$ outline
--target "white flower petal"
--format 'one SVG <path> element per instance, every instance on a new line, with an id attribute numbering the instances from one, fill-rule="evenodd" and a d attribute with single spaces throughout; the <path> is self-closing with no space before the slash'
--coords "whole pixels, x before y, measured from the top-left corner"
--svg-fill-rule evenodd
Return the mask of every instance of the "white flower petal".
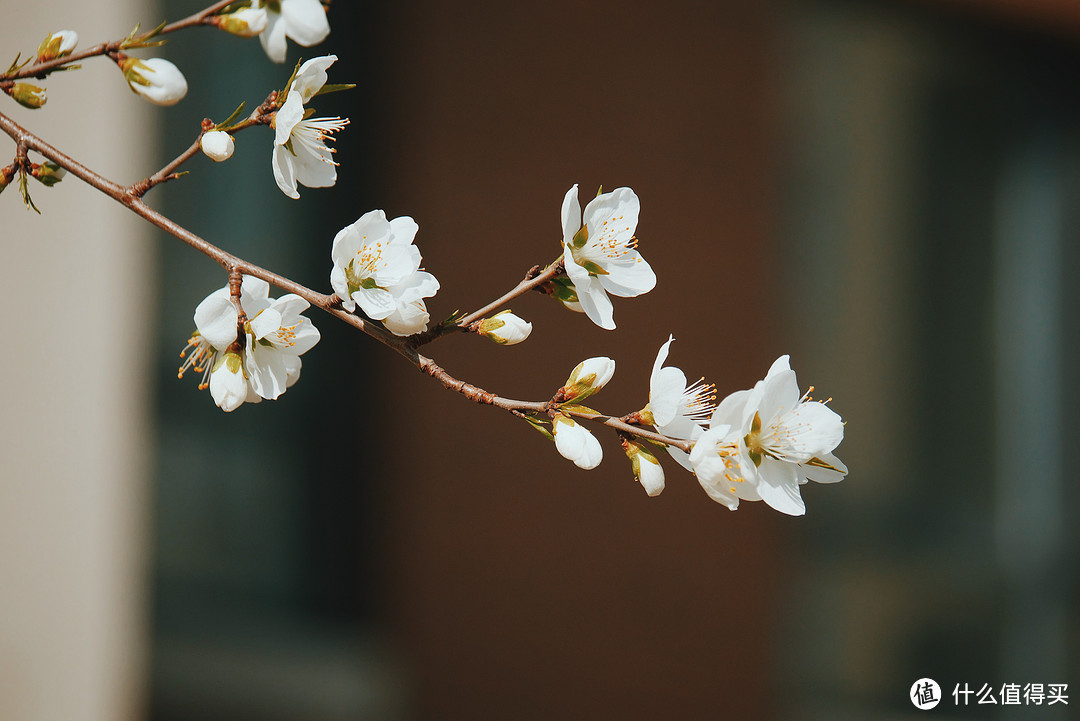
<path id="1" fill-rule="evenodd" d="M 281 325 L 281 316 L 279 312 L 272 308 L 268 308 L 261 311 L 249 320 L 250 331 L 254 336 L 256 340 L 260 340 L 272 332 L 277 330 Z"/>
<path id="2" fill-rule="evenodd" d="M 656 282 L 656 275 L 652 268 L 636 250 L 631 249 L 622 259 L 607 266 L 608 275 L 599 276 L 600 281 L 608 292 L 619 297 L 634 297 L 648 292 L 655 288 Z"/>
<path id="3" fill-rule="evenodd" d="M 298 199 L 297 182 L 291 157 L 291 152 L 283 146 L 274 146 L 272 158 L 272 168 L 277 185 L 282 192 L 292 199 Z"/>
<path id="4" fill-rule="evenodd" d="M 766 458 L 758 469 L 758 482 L 756 488 L 763 501 L 776 510 L 789 515 L 797 516 L 805 514 L 805 505 L 801 497 L 795 467 L 790 464 Z"/>
<path id="5" fill-rule="evenodd" d="M 248 384 L 243 374 L 242 361 L 239 355 L 235 353 L 227 353 L 218 359 L 210 375 L 209 384 L 209 391 L 217 406 L 226 412 L 230 412 L 241 406 L 246 400 L 248 393 Z"/>
<path id="6" fill-rule="evenodd" d="M 201 336 L 219 351 L 225 350 L 228 346 L 237 340 L 237 329 L 238 315 L 235 307 L 230 297 L 228 287 L 209 294 L 197 307 L 194 314 L 194 321 Z"/>
<path id="7" fill-rule="evenodd" d="M 291 88 L 299 93 L 304 104 L 308 103 L 328 81 L 327 69 L 338 59 L 336 55 L 329 55 L 309 59 L 300 66 Z"/>
<path id="8" fill-rule="evenodd" d="M 594 323 L 605 330 L 614 330 L 616 326 L 613 317 L 613 307 L 611 302 L 599 280 L 594 277 L 587 275 L 584 279 L 574 278 L 580 304 L 586 315 Z"/>
<path id="9" fill-rule="evenodd" d="M 375 320 L 383 320 L 397 309 L 397 302 L 394 295 L 387 289 L 376 287 L 372 288 L 360 288 L 351 295 L 356 302 L 367 316 Z"/>
<path id="10" fill-rule="evenodd" d="M 671 423 L 675 418 L 683 399 L 683 394 L 687 386 L 686 377 L 682 370 L 674 366 L 663 368 L 653 374 L 651 381 L 649 407 L 657 426 L 663 426 Z"/>
<path id="11" fill-rule="evenodd" d="M 639 481 L 650 497 L 658 496 L 665 489 L 665 477 L 663 469 L 659 463 L 655 463 L 642 455 L 639 464 L 640 474 Z"/>
<path id="12" fill-rule="evenodd" d="M 325 11 L 319 0 L 281 0 L 281 12 L 286 24 L 288 37 L 303 46 L 307 47 L 320 43 L 328 36 L 330 29 Z"/>
<path id="13" fill-rule="evenodd" d="M 273 11 L 267 13 L 268 22 L 266 27 L 259 36 L 262 47 L 271 61 L 282 64 L 285 60 L 287 52 L 286 33 L 287 26 L 281 14 Z"/>
<path id="14" fill-rule="evenodd" d="M 418 230 L 418 225 L 410 216 L 400 216 L 390 221 L 391 243 L 396 245 L 401 244 L 407 245 L 413 243 Z"/>
<path id="15" fill-rule="evenodd" d="M 834 483 L 843 480 L 849 470 L 837 457 L 830 453 L 824 453 L 816 457 L 817 463 L 810 462 L 799 465 L 799 471 L 809 480 L 821 483 Z M 829 466 L 829 468 L 821 467 L 818 463 Z"/>
<path id="16" fill-rule="evenodd" d="M 578 185 L 574 184 L 567 192 L 564 197 L 561 210 L 561 217 L 563 233 L 563 242 L 564 246 L 571 243 L 575 234 L 582 226 L 582 218 L 580 206 L 578 198 Z"/>
<path id="17" fill-rule="evenodd" d="M 567 416 L 559 416 L 553 424 L 553 432 L 557 450 L 565 458 L 571 461 L 580 468 L 590 470 L 596 467 L 602 460 L 602 448 L 596 438 L 585 428 Z"/>

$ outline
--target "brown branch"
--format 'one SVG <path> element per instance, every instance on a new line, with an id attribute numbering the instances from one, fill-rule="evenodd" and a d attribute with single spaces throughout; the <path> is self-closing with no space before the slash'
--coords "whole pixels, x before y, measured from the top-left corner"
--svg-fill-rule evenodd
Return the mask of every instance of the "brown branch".
<path id="1" fill-rule="evenodd" d="M 92 57 L 114 54 L 124 49 L 126 39 L 103 43 L 62 57 L 30 65 L 7 75 L 0 76 L 4 80 L 13 80 L 33 77 L 44 79 L 47 74 L 62 66 Z M 181 20 L 165 25 L 157 35 L 163 35 L 194 26 L 205 25 L 208 18 L 236 0 L 222 0 Z M 149 33 L 134 38 L 135 41 L 145 38 Z"/>
<path id="2" fill-rule="evenodd" d="M 149 207 L 131 188 L 126 188 L 101 176 L 18 125 L 0 112 L 0 128 L 15 140 L 22 153 L 30 148 L 67 170 L 76 177 L 121 203 L 138 215 L 216 261 L 228 272 L 234 297 L 239 291 L 239 280 L 243 274 L 257 277 L 287 292 L 294 293 L 308 302 L 372 337 L 400 354 L 421 370 L 436 379 L 444 386 L 479 404 L 490 405 L 515 413 L 542 413 L 557 409 L 575 418 L 608 426 L 618 431 L 689 451 L 691 443 L 631 425 L 616 417 L 559 407 L 551 401 L 520 401 L 501 397 L 452 376 L 433 360 L 417 353 L 413 338 L 394 336 L 381 327 L 369 324 L 358 316 L 341 310 L 341 299 L 335 294 L 322 294 L 287 278 L 248 262 L 221 249 Z M 561 270 L 561 262 L 556 262 L 542 273 L 524 280 L 514 289 L 495 302 L 470 315 L 478 318 L 492 309 L 556 276 Z"/>
<path id="3" fill-rule="evenodd" d="M 214 128 L 215 124 L 209 119 L 203 119 L 200 132 L 193 143 L 184 151 L 160 170 L 154 174 L 132 184 L 128 190 L 136 197 L 140 198 L 153 187 L 170 180 L 180 177 L 177 170 L 200 151 L 202 136 Z M 228 132 L 233 133 L 257 125 L 270 123 L 276 108 L 277 91 L 273 91 L 262 104 L 255 109 L 245 120 L 228 127 Z"/>
<path id="4" fill-rule="evenodd" d="M 412 360 L 416 356 L 404 339 L 394 336 L 384 329 L 368 324 L 361 317 L 341 311 L 337 296 L 321 294 L 296 282 L 246 261 L 219 248 L 151 208 L 130 189 L 105 178 L 21 127 L 5 115 L 0 112 L 0 128 L 15 140 L 18 146 L 33 150 L 67 170 L 71 174 L 126 206 L 136 214 L 216 261 L 229 272 L 238 272 L 260 278 L 285 291 L 293 293 L 360 330 Z"/>
<path id="5" fill-rule="evenodd" d="M 500 397 L 483 389 L 456 378 L 451 375 L 430 358 L 420 355 L 418 359 L 418 367 L 423 371 L 437 380 L 446 388 L 460 393 L 468 399 L 483 405 L 491 405 L 509 411 L 513 414 L 520 416 L 524 413 L 544 413 L 556 408 L 551 402 L 521 401 Z M 632 435 L 690 452 L 692 441 L 673 438 L 644 428 L 626 423 L 620 419 L 603 414 L 596 414 L 564 408 L 557 410 L 578 419 L 601 424 L 612 428 L 621 433 Z"/>
<path id="6" fill-rule="evenodd" d="M 559 258 L 541 272 L 540 266 L 535 266 L 528 271 L 522 281 L 507 293 L 483 307 L 461 318 L 452 324 L 438 325 L 428 331 L 410 336 L 411 341 L 414 347 L 425 345 L 450 332 L 459 331 L 467 332 L 477 330 L 472 326 L 488 314 L 524 294 L 541 286 L 564 272 L 563 259 Z"/>

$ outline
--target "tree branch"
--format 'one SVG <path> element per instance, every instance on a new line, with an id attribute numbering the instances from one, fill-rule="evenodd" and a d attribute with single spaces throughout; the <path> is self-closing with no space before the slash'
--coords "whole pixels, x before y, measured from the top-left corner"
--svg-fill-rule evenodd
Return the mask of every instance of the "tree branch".
<path id="1" fill-rule="evenodd" d="M 541 413 L 557 410 L 579 419 L 608 426 L 618 431 L 689 451 L 691 442 L 673 438 L 627 423 L 616 417 L 563 408 L 549 401 L 520 401 L 501 397 L 452 376 L 433 360 L 417 353 L 414 337 L 399 337 L 340 308 L 341 299 L 334 294 L 322 294 L 287 278 L 248 262 L 217 247 L 146 205 L 133 189 L 122 186 L 101 176 L 18 125 L 0 112 L 0 129 L 13 138 L 22 152 L 30 148 L 67 170 L 73 175 L 126 206 L 133 212 L 219 263 L 229 274 L 232 287 L 241 275 L 250 275 L 261 279 L 287 292 L 294 293 L 316 307 L 352 326 L 402 355 L 419 369 L 436 379 L 444 386 L 479 404 L 490 405 L 515 413 Z M 562 271 L 561 260 L 555 262 L 543 272 L 530 278 L 532 271 L 512 290 L 497 300 L 466 317 L 477 319 L 512 299 L 557 276 Z"/>
<path id="2" fill-rule="evenodd" d="M 0 75 L 1 80 L 14 80 L 34 77 L 42 80 L 51 72 L 60 67 L 92 57 L 110 54 L 122 51 L 125 40 L 118 40 L 100 44 L 66 56 L 30 65 L 7 75 Z M 194 26 L 205 25 L 207 19 L 236 0 L 222 0 L 181 20 L 165 25 L 157 35 L 163 35 Z M 148 33 L 133 39 L 145 38 Z"/>

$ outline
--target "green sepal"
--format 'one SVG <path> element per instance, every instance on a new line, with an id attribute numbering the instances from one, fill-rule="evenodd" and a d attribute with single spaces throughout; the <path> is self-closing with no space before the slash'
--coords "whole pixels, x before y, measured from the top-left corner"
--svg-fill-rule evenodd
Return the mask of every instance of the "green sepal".
<path id="1" fill-rule="evenodd" d="M 604 415 L 597 411 L 582 405 L 574 403 L 567 403 L 559 406 L 561 411 L 576 413 L 593 417 Z"/>
<path id="2" fill-rule="evenodd" d="M 586 261 L 579 264 L 591 274 L 594 275 L 607 275 L 610 273 L 592 261 Z"/>
<path id="3" fill-rule="evenodd" d="M 33 177 L 47 187 L 51 187 L 63 180 L 62 176 L 58 174 L 62 170 L 60 166 L 50 161 L 46 161 L 39 166 L 33 174 Z"/>
<path id="4" fill-rule="evenodd" d="M 303 60 L 301 57 L 297 62 L 284 88 L 279 95 L 280 104 L 283 104 L 300 69 Z"/>
<path id="5" fill-rule="evenodd" d="M 466 315 L 464 311 L 457 309 L 449 316 L 444 320 L 442 321 L 440 325 L 445 326 L 454 326 L 458 325 L 458 321 Z"/>
<path id="6" fill-rule="evenodd" d="M 599 197 L 603 192 L 603 188 L 602 183 L 598 188 L 598 189 L 597 193 L 595 197 Z"/>
<path id="7" fill-rule="evenodd" d="M 20 170 L 19 185 L 21 194 L 27 209 L 32 209 L 40 215 L 41 211 L 34 204 L 30 195 L 27 179 L 27 175 L 24 170 Z"/>
<path id="8" fill-rule="evenodd" d="M 336 92 L 353 89 L 357 85 L 353 83 L 346 83 L 332 84 L 326 83 L 315 94 L 315 96 L 319 96 Z"/>
<path id="9" fill-rule="evenodd" d="M 214 126 L 213 130 L 225 130 L 240 116 L 245 106 L 245 102 L 241 102 L 240 104 L 226 120 Z"/>
<path id="10" fill-rule="evenodd" d="M 572 247 L 580 249 L 587 243 L 589 236 L 587 225 L 583 225 L 575 234 L 571 242 Z"/>
<path id="11" fill-rule="evenodd" d="M 530 426 L 552 441 L 554 441 L 554 436 L 551 431 L 546 428 L 543 421 L 530 416 L 522 416 L 524 420 L 530 424 Z"/>
<path id="12" fill-rule="evenodd" d="M 18 52 L 15 58 L 3 76 L 6 76 L 18 71 L 27 66 L 34 58 L 28 58 L 20 64 L 19 62 L 21 58 L 21 52 Z"/>
<path id="13" fill-rule="evenodd" d="M 574 283 L 568 276 L 559 276 L 552 280 L 552 296 L 559 301 L 566 303 L 579 303 L 579 298 Z"/>
<path id="14" fill-rule="evenodd" d="M 160 34 L 168 22 L 163 21 L 154 29 L 142 35 L 137 35 L 140 27 L 138 23 L 131 32 L 120 44 L 120 49 L 126 49 L 156 47 L 163 45 L 168 41 L 165 39 L 150 41 L 155 37 Z"/>

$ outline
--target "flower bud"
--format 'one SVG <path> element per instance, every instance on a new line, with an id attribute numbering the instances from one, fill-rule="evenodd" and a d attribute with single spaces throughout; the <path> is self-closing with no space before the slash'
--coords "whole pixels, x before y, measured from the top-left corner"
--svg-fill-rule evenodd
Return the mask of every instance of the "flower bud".
<path id="1" fill-rule="evenodd" d="M 243 371 L 243 362 L 241 357 L 238 353 L 230 351 L 219 355 L 210 374 L 209 385 L 210 392 L 217 406 L 226 412 L 230 412 L 240 407 L 248 397 L 248 384 Z"/>
<path id="2" fill-rule="evenodd" d="M 266 9 L 262 8 L 247 7 L 228 14 L 215 16 L 213 22 L 221 29 L 236 36 L 248 38 L 258 35 L 267 27 L 268 17 Z"/>
<path id="3" fill-rule="evenodd" d="M 25 107 L 32 109 L 36 109 L 42 107 L 46 102 L 46 89 L 29 83 L 17 82 L 8 91 L 11 97 L 17 102 Z"/>
<path id="4" fill-rule="evenodd" d="M 215 130 L 204 133 L 200 139 L 200 145 L 203 153 L 216 162 L 221 162 L 227 160 L 233 155 L 234 149 L 234 141 L 231 135 L 225 132 Z"/>
<path id="5" fill-rule="evenodd" d="M 159 58 L 142 59 L 129 57 L 120 62 L 120 66 L 132 90 L 154 104 L 166 106 L 177 104 L 186 94 L 188 88 L 186 80 L 180 70 L 170 61 Z"/>
<path id="6" fill-rule="evenodd" d="M 40 182 L 48 187 L 50 187 L 61 181 L 65 176 L 67 171 L 51 161 L 47 161 L 39 165 L 34 165 L 31 170 L 31 175 Z"/>
<path id="7" fill-rule="evenodd" d="M 559 392 L 562 401 L 579 401 L 599 391 L 613 376 L 615 369 L 615 360 L 605 357 L 594 357 L 584 361 L 577 366 Z"/>
<path id="8" fill-rule="evenodd" d="M 644 488 L 650 497 L 654 497 L 660 494 L 665 486 L 665 478 L 663 469 L 655 455 L 642 442 L 631 440 L 623 439 L 623 450 L 631 461 L 635 478 Z"/>
<path id="9" fill-rule="evenodd" d="M 76 31 L 62 30 L 53 33 L 49 36 L 39 45 L 36 62 L 40 63 L 69 55 L 77 45 L 78 37 Z"/>
<path id="10" fill-rule="evenodd" d="M 552 430 L 557 450 L 565 458 L 571 461 L 580 468 L 590 470 L 596 467 L 602 460 L 603 455 L 602 448 L 593 434 L 570 417 L 560 413 L 553 418 Z"/>
<path id="11" fill-rule="evenodd" d="M 478 332 L 498 344 L 505 345 L 514 345 L 527 339 L 531 332 L 532 324 L 513 314 L 509 309 L 499 313 L 492 317 L 481 320 L 478 327 Z"/>

